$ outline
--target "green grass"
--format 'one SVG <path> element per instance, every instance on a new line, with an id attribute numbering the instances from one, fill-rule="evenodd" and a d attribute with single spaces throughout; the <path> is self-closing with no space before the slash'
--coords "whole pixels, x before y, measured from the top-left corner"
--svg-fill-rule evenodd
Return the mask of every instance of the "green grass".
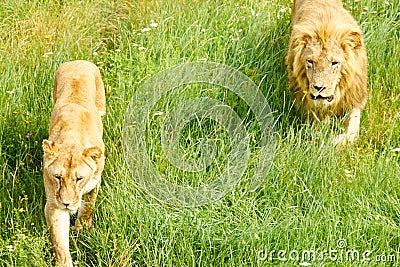
<path id="1" fill-rule="evenodd" d="M 335 260 L 315 261 L 312 266 L 397 266 L 400 259 L 399 153 L 391 150 L 400 147 L 400 66 L 400 1 L 345 1 L 347 7 L 361 25 L 365 35 L 369 60 L 369 101 L 362 114 L 360 138 L 354 146 L 339 150 L 330 145 L 331 137 L 341 132 L 340 121 L 332 120 L 329 124 L 312 126 L 298 119 L 291 103 L 284 60 L 289 35 L 290 1 L 245 0 L 241 1 L 197 1 L 193 0 L 137 1 L 14 1 L 4 0 L 0 13 L 0 266 L 50 266 L 54 263 L 43 211 L 45 201 L 42 177 L 42 140 L 48 136 L 48 126 L 52 103 L 52 89 L 55 70 L 63 62 L 79 58 L 94 61 L 101 70 L 107 93 L 107 116 L 104 123 L 107 158 L 102 185 L 95 212 L 95 230 L 78 235 L 71 233 L 71 253 L 78 266 L 299 266 L 302 260 L 279 261 L 277 251 L 291 252 L 337 250 L 343 254 L 349 250 L 370 251 L 371 261 L 348 260 L 344 257 Z M 259 188 L 255 192 L 248 191 L 253 169 L 251 163 L 240 183 L 220 200 L 197 208 L 173 206 L 154 200 L 130 173 L 123 154 L 122 134 L 126 109 L 141 84 L 155 74 L 178 64 L 195 61 L 219 62 L 239 70 L 260 87 L 278 121 L 276 150 L 270 171 Z M 152 120 L 146 136 L 152 161 L 160 173 L 176 175 L 166 178 L 175 183 L 194 186 L 208 183 L 218 170 L 212 169 L 197 175 L 175 170 L 161 152 L 160 130 L 163 122 L 162 117 Z M 179 144 L 195 160 L 200 152 L 195 144 L 198 138 L 214 138 L 222 154 L 218 161 L 223 168 L 223 156 L 230 144 L 226 134 L 210 119 L 199 124 L 193 121 L 183 129 Z M 200 96 L 212 97 L 230 106 L 245 120 L 251 123 L 254 119 L 243 101 L 219 87 L 201 87 L 171 95 L 158 103 L 154 111 L 176 105 L 183 99 Z M 251 147 L 250 162 L 257 161 L 257 141 Z M 259 126 L 250 124 L 254 139 L 260 136 Z M 274 254 L 274 258 L 262 261 L 257 258 L 265 252 Z M 338 243 L 343 238 L 347 246 L 341 250 Z M 387 261 L 380 261 L 384 254 Z"/>

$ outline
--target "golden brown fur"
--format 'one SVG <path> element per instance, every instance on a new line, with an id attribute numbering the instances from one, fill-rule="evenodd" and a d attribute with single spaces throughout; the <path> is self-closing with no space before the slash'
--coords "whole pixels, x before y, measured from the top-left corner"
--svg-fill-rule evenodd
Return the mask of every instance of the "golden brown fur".
<path id="1" fill-rule="evenodd" d="M 79 212 L 75 227 L 79 231 L 86 225 L 90 230 L 92 223 L 92 211 L 100 184 L 105 159 L 104 152 L 104 144 L 102 140 L 103 129 L 101 116 L 105 114 L 105 93 L 99 70 L 93 63 L 79 60 L 65 63 L 59 67 L 56 73 L 53 93 L 54 107 L 50 120 L 49 139 L 43 141 L 44 161 L 44 182 L 46 194 L 46 202 L 45 211 L 46 221 L 49 228 L 58 266 L 72 266 L 72 261 L 69 249 L 69 235 L 70 213 Z"/>
<path id="2" fill-rule="evenodd" d="M 291 34 L 286 61 L 289 78 L 289 84 L 297 107 L 302 106 L 305 112 L 320 120 L 326 120 L 330 115 L 342 116 L 349 113 L 345 125 L 345 133 L 337 137 L 336 143 L 353 142 L 358 135 L 359 130 L 360 114 L 366 103 L 367 97 L 367 57 L 361 30 L 359 26 L 349 12 L 344 9 L 341 0 L 296 0 L 292 9 L 291 28 Z"/>

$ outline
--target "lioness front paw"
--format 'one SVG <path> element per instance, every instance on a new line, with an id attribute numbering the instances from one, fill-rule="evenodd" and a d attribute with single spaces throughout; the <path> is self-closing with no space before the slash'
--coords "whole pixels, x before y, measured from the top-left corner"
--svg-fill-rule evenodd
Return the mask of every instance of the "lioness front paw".
<path id="1" fill-rule="evenodd" d="M 84 230 L 82 229 L 86 229 L 90 231 L 92 230 L 92 228 L 93 222 L 92 224 L 93 218 L 93 214 L 91 209 L 87 206 L 81 210 L 78 214 L 78 217 L 73 228 L 75 231 L 80 232 Z"/>
<path id="2" fill-rule="evenodd" d="M 59 267 L 73 267 L 73 264 L 72 259 L 70 255 L 66 255 L 68 256 L 57 258 L 56 261 L 56 265 L 54 266 Z"/>
<path id="3" fill-rule="evenodd" d="M 72 225 L 72 230 L 73 230 L 79 233 L 83 231 L 84 228 L 82 224 L 80 223 L 76 223 L 73 227 Z"/>
<path id="4" fill-rule="evenodd" d="M 92 217 L 89 218 L 81 218 L 77 219 L 77 220 L 73 229 L 74 230 L 78 232 L 82 232 L 84 228 L 90 231 L 92 230 Z"/>

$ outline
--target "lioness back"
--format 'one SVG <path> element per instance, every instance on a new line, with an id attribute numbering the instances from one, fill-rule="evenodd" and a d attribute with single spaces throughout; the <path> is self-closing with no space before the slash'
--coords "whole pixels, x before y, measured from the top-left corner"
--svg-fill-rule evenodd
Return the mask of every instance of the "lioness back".
<path id="1" fill-rule="evenodd" d="M 105 91 L 100 72 L 96 65 L 90 62 L 82 60 L 77 60 L 75 61 L 67 62 L 61 65 L 56 72 L 53 95 L 54 104 L 57 104 L 58 100 L 65 102 L 74 103 L 84 105 L 90 105 L 95 104 L 101 116 L 104 116 L 106 112 Z M 85 88 L 85 90 L 81 90 L 81 88 Z"/>

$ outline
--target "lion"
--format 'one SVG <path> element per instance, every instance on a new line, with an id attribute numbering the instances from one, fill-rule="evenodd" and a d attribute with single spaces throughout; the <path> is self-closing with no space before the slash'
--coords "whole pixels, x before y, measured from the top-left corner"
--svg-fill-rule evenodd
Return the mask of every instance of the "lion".
<path id="1" fill-rule="evenodd" d="M 361 29 L 358 24 L 348 11 L 343 8 L 342 0 L 295 0 L 292 10 L 291 21 L 291 33 L 286 60 L 290 88 L 297 108 L 301 107 L 314 120 L 326 121 L 330 116 L 345 117 L 345 132 L 334 139 L 336 144 L 354 143 L 359 134 L 361 110 L 365 107 L 367 99 L 367 56 Z"/>
<path id="2" fill-rule="evenodd" d="M 92 229 L 92 212 L 100 185 L 105 159 L 105 148 L 102 139 L 103 132 L 102 119 L 106 112 L 105 92 L 99 69 L 94 64 L 87 61 L 77 60 L 62 64 L 56 72 L 53 93 L 54 107 L 51 115 L 48 140 L 43 140 L 42 146 L 44 152 L 43 169 L 44 183 L 46 196 L 45 213 L 46 222 L 50 232 L 52 244 L 54 249 L 57 266 L 73 266 L 69 248 L 69 236 L 70 214 L 78 212 L 75 228 L 79 232 L 85 227 Z"/>

